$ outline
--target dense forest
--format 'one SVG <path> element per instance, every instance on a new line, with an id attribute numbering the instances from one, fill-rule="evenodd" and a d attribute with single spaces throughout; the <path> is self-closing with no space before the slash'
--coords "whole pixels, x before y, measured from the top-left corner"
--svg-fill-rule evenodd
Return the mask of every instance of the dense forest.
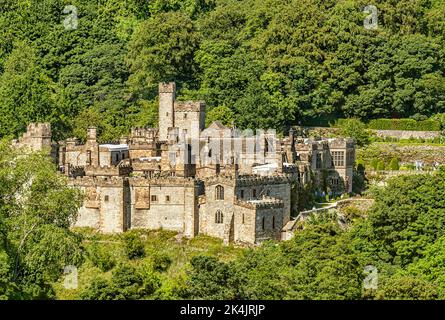
<path id="1" fill-rule="evenodd" d="M 84 138 L 86 126 L 97 125 L 103 140 L 112 140 L 128 132 L 131 126 L 156 125 L 157 109 L 157 82 L 162 81 L 176 81 L 180 90 L 178 98 L 183 100 L 198 99 L 207 101 L 209 121 L 217 119 L 243 127 L 284 129 L 291 125 L 344 117 L 358 117 L 362 119 L 411 117 L 415 119 L 423 119 L 445 110 L 445 3 L 441 0 L 372 0 L 379 12 L 377 30 L 369 30 L 363 26 L 368 13 L 362 11 L 369 1 L 353 0 L 89 0 L 1 0 L 0 12 L 0 136 L 13 136 L 23 132 L 30 121 L 50 121 L 58 139 L 74 135 Z M 77 15 L 76 26 L 67 28 L 66 24 Z M 63 11 L 69 5 L 75 6 L 76 10 Z"/>

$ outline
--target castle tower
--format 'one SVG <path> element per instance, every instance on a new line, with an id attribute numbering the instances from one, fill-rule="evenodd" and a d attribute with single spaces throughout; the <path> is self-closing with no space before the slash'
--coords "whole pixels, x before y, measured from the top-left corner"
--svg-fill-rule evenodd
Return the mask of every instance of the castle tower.
<path id="1" fill-rule="evenodd" d="M 87 150 L 86 161 L 86 165 L 99 166 L 99 144 L 97 141 L 97 128 L 95 127 L 89 127 L 87 130 L 87 139 L 86 144 Z"/>
<path id="2" fill-rule="evenodd" d="M 166 141 L 168 138 L 168 129 L 174 127 L 174 105 L 176 90 L 176 83 L 160 83 L 159 86 L 159 141 Z"/>

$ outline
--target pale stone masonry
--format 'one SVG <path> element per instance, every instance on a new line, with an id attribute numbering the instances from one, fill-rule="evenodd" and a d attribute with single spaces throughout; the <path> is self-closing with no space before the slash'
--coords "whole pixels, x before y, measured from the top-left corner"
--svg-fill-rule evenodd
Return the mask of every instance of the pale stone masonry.
<path id="1" fill-rule="evenodd" d="M 350 139 L 305 139 L 292 130 L 287 138 L 279 139 L 274 133 L 261 131 L 254 136 L 240 134 L 236 128 L 228 128 L 216 121 L 205 129 L 205 102 L 176 102 L 176 86 L 173 82 L 159 85 L 159 128 L 133 128 L 130 135 L 114 143 L 102 144 L 98 142 L 96 128 L 89 128 L 86 143 L 79 143 L 77 139 L 69 139 L 58 144 L 58 165 L 61 172 L 69 177 L 70 184 L 83 190 L 86 196 L 75 226 L 95 228 L 105 233 L 118 233 L 133 229 L 162 229 L 175 231 L 191 238 L 201 233 L 223 239 L 225 243 L 241 243 L 256 244 L 268 239 L 279 240 L 288 238 L 288 227 L 298 212 L 291 212 L 296 198 L 292 194 L 293 185 L 312 183 L 322 189 L 325 185 L 334 193 L 351 192 L 356 143 Z M 49 124 L 31 124 L 23 138 L 13 143 L 19 147 L 29 145 L 34 151 L 51 147 L 51 132 Z"/>

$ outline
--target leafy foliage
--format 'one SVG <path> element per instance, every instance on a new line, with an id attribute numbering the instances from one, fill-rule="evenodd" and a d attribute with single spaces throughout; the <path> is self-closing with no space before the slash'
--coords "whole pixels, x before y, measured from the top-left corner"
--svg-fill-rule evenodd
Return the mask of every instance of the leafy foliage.
<path id="1" fill-rule="evenodd" d="M 123 237 L 124 247 L 126 254 L 130 260 L 131 259 L 140 258 L 144 256 L 145 252 L 144 249 L 144 245 L 140 237 L 140 234 L 136 231 L 129 231 L 125 233 L 124 232 Z"/>
<path id="2" fill-rule="evenodd" d="M 0 136 L 20 134 L 29 121 L 51 121 L 58 140 L 75 134 L 84 137 L 83 128 L 96 124 L 103 140 L 116 139 L 129 132 L 131 126 L 156 125 L 156 88 L 159 81 L 177 81 L 179 89 L 179 99 L 206 99 L 210 119 L 244 128 L 274 128 L 283 131 L 291 125 L 310 122 L 325 118 L 357 117 L 363 120 L 383 118 L 413 118 L 397 121 L 397 127 L 411 128 L 414 122 L 445 111 L 445 63 L 443 14 L 445 9 L 443 1 L 382 0 L 378 2 L 379 20 L 378 30 L 368 30 L 363 27 L 365 1 L 275 0 L 194 0 L 118 1 L 78 0 L 73 3 L 78 9 L 78 29 L 68 31 L 63 27 L 65 0 L 21 0 L 5 2 L 0 12 L 0 27 L 4 30 L 0 45 Z M 428 120 L 415 123 L 415 130 L 436 130 L 438 122 Z"/>
<path id="3" fill-rule="evenodd" d="M 358 119 L 350 118 L 352 119 L 345 119 L 340 122 L 339 126 L 341 135 L 352 138 L 356 140 L 358 146 L 362 147 L 370 143 L 370 135 L 366 128 L 366 125 Z"/>
<path id="4" fill-rule="evenodd" d="M 59 278 L 65 266 L 72 265 L 80 265 L 82 261 L 82 253 L 80 244 L 81 238 L 69 229 L 77 215 L 82 199 L 81 193 L 77 190 L 68 187 L 65 178 L 57 173 L 53 165 L 45 155 L 39 154 L 25 155 L 11 148 L 5 141 L 0 141 L 0 148 L 0 258 L 0 296 L 17 299 L 48 298 L 53 296 L 53 291 L 50 284 Z"/>

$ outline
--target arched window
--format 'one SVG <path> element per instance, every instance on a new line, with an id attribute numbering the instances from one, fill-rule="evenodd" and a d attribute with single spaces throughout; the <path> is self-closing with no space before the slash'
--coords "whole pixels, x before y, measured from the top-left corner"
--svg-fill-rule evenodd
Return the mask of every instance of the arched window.
<path id="1" fill-rule="evenodd" d="M 242 217 L 242 224 L 245 224 L 245 215 L 243 212 Z"/>
<path id="2" fill-rule="evenodd" d="M 223 222 L 223 213 L 219 210 L 218 210 L 215 215 L 215 223 L 220 224 L 224 223 Z"/>
<path id="3" fill-rule="evenodd" d="M 217 186 L 216 187 L 216 194 L 215 196 L 216 200 L 224 200 L 224 187 L 219 185 Z"/>

